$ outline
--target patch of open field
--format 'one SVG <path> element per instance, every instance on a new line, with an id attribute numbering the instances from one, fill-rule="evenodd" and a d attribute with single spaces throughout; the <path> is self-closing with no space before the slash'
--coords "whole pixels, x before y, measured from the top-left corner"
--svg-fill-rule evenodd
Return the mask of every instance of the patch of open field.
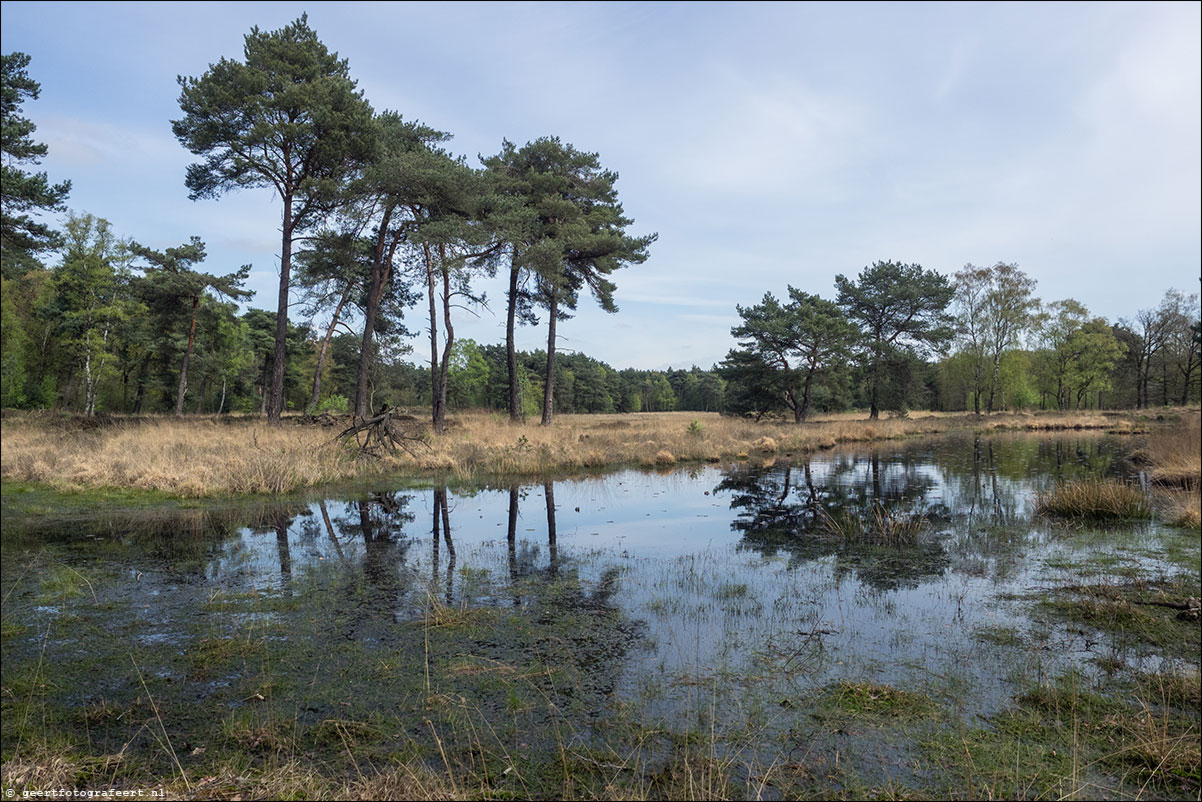
<path id="1" fill-rule="evenodd" d="M 1006 431 L 1102 430 L 1123 433 L 1146 432 L 1150 417 L 1133 413 L 1008 413 L 985 417 L 947 413 L 920 413 L 871 421 L 856 413 L 821 416 L 801 425 L 778 421 L 754 421 L 708 413 L 686 412 L 559 416 L 552 427 L 510 423 L 504 415 L 482 411 L 453 414 L 446 432 L 435 436 L 421 419 L 406 422 L 425 442 L 408 453 L 366 459 L 353 444 L 335 440 L 341 425 L 297 425 L 293 420 L 274 427 L 257 418 L 109 418 L 101 425 L 44 414 L 7 413 L 3 419 L 0 473 L 6 480 L 44 483 L 57 489 L 124 488 L 159 491 L 182 497 L 285 493 L 354 479 L 446 477 L 461 479 L 499 475 L 519 477 L 632 465 L 665 466 L 681 462 L 789 459 L 844 443 L 881 441 L 961 430 Z M 1198 411 L 1174 413 L 1191 420 L 1196 434 Z M 1188 449 L 1175 449 L 1174 460 Z M 1171 471 L 1185 470 L 1174 461 Z"/>

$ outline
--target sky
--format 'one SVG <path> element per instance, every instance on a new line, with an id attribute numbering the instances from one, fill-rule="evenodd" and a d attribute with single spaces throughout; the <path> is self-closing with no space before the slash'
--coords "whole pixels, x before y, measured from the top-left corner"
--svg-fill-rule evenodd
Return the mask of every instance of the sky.
<path id="1" fill-rule="evenodd" d="M 585 353 L 618 368 L 710 367 L 731 349 L 738 310 L 792 286 L 833 300 L 836 273 L 852 277 L 877 260 L 916 263 L 949 275 L 969 264 L 1015 263 L 1037 281 L 1036 295 L 1047 301 L 1073 297 L 1112 322 L 1156 305 L 1169 287 L 1197 293 L 1202 252 L 1202 5 L 1195 3 L 514 3 L 1 3 L 0 47 L 27 53 L 42 96 L 23 107 L 50 151 L 40 169 L 72 183 L 69 208 L 107 218 L 117 234 L 161 250 L 200 236 L 210 254 L 202 269 L 221 274 L 251 263 L 252 307 L 276 309 L 281 201 L 268 189 L 244 190 L 213 200 L 189 201 L 183 174 L 194 158 L 174 139 L 169 121 L 180 117 L 177 76 L 199 76 L 220 57 L 239 58 L 249 29 L 276 30 L 305 13 L 322 42 L 343 57 L 371 104 L 454 134 L 449 148 L 470 160 L 549 134 L 598 155 L 603 166 L 620 174 L 617 188 L 634 234 L 658 233 L 647 262 L 616 272 L 618 314 L 606 314 L 585 298 L 576 317 L 559 325 L 558 349 Z M 487 344 L 504 341 L 504 280 L 482 281 L 488 308 L 459 312 L 455 334 Z M 520 330 L 518 348 L 545 348 L 545 328 Z M 425 332 L 419 306 L 408 317 L 410 330 Z"/>

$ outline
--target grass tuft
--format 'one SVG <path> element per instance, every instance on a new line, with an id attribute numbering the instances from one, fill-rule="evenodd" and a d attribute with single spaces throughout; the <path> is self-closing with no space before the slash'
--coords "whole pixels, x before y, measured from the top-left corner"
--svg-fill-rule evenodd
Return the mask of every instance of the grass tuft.
<path id="1" fill-rule="evenodd" d="M 1090 479 L 1069 482 L 1058 485 L 1050 491 L 1038 493 L 1036 500 L 1036 511 L 1041 515 L 1087 520 L 1115 520 L 1149 518 L 1152 511 L 1148 497 L 1140 489 L 1119 481 Z"/>
<path id="2" fill-rule="evenodd" d="M 874 503 L 868 515 L 849 510 L 841 510 L 836 515 L 820 508 L 820 526 L 825 533 L 849 543 L 895 546 L 912 546 L 917 544 L 920 534 L 927 525 L 927 519 L 920 513 L 886 509 L 881 503 Z"/>

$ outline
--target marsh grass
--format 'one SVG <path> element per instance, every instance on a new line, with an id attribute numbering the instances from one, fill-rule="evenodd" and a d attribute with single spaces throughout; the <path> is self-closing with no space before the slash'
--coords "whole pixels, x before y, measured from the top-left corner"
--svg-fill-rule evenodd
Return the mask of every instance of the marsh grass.
<path id="1" fill-rule="evenodd" d="M 912 546 L 917 544 L 920 535 L 929 522 L 921 513 L 888 509 L 880 503 L 875 503 L 867 515 L 850 510 L 842 510 L 834 514 L 824 509 L 819 509 L 820 526 L 827 535 L 849 543 L 859 544 L 895 546 Z"/>
<path id="2" fill-rule="evenodd" d="M 256 421 L 227 424 L 216 418 L 181 420 L 162 418 L 123 422 L 91 429 L 61 429 L 33 416 L 23 420 L 9 416 L 3 421 L 3 451 L 0 468 L 5 478 L 43 483 L 62 490 L 108 487 L 160 491 L 185 498 L 222 494 L 276 494 L 350 479 L 364 474 L 372 466 L 357 459 L 353 450 L 330 442 L 330 431 L 321 427 L 271 426 Z"/>
<path id="3" fill-rule="evenodd" d="M 1015 706 L 990 718 L 988 726 L 961 727 L 938 732 L 926 743 L 926 755 L 937 766 L 953 798 L 1051 798 L 1068 799 L 1113 798 L 1196 798 L 1199 788 L 1199 729 L 1196 709 L 1177 707 L 1176 689 L 1197 681 L 1169 675 L 1144 675 L 1121 689 L 1096 687 L 1079 674 L 1071 673 L 1032 686 L 1018 696 Z"/>
<path id="4" fill-rule="evenodd" d="M 733 668 L 709 672 L 695 665 L 660 681 L 649 697 L 681 700 L 683 716 L 649 714 L 643 704 L 611 698 L 604 711 L 578 702 L 597 692 L 581 659 L 608 652 L 580 642 L 606 627 L 596 608 L 544 608 L 544 598 L 578 595 L 570 580 L 544 589 L 531 585 L 521 608 L 472 608 L 425 593 L 414 618 L 396 632 L 413 634 L 385 666 L 374 666 L 393 683 L 393 708 L 354 704 L 353 679 L 379 655 L 339 666 L 352 685 L 334 690 L 319 714 L 305 718 L 291 694 L 266 692 L 248 698 L 211 725 L 214 737 L 197 740 L 208 752 L 187 757 L 171 711 L 152 718 L 144 706 L 99 700 L 71 720 L 97 727 L 126 720 L 164 722 L 187 773 L 169 771 L 163 759 L 133 748 L 119 756 L 96 754 L 83 739 L 33 738 L 4 753 L 3 782 L 17 793 L 50 788 L 164 788 L 168 799 L 268 798 L 453 800 L 559 798 L 563 799 L 960 798 L 1197 798 L 1197 674 L 1143 674 L 1106 688 L 1075 674 L 1024 687 L 1010 708 L 984 722 L 963 722 L 936 685 L 918 691 L 860 677 L 826 683 L 784 704 L 768 683 L 766 700 L 757 696 L 757 676 Z M 231 697 L 288 680 L 279 638 L 256 637 L 259 625 L 246 620 L 247 634 L 220 628 L 200 642 L 189 662 L 258 664 L 263 670 Z M 674 587 L 726 600 L 746 600 L 755 589 L 720 572 L 720 563 L 693 558 L 663 579 Z M 216 597 L 214 612 L 278 610 L 274 600 L 256 592 Z M 1148 599 L 1166 589 L 1145 583 L 1130 586 Z M 17 689 L 6 672 L 6 705 Z M 487 596 L 505 592 L 500 585 L 481 588 Z M 306 700 L 316 677 L 304 677 Z"/>
<path id="5" fill-rule="evenodd" d="M 1174 526 L 1193 529 L 1202 528 L 1202 491 L 1196 490 L 1167 491 L 1161 495 L 1164 519 Z"/>
<path id="6" fill-rule="evenodd" d="M 1156 649 L 1160 653 L 1195 660 L 1202 646 L 1202 638 L 1197 621 L 1180 618 L 1179 614 L 1188 610 L 1190 597 L 1197 597 L 1196 575 L 1157 580 L 1136 579 L 1119 583 L 1107 582 L 1065 586 L 1039 592 L 1035 597 L 1038 608 L 1054 619 L 1090 628 L 1118 641 Z"/>
<path id="7" fill-rule="evenodd" d="M 1173 486 L 1186 490 L 1197 490 L 1202 482 L 1202 416 L 1195 412 L 1185 414 L 1173 425 L 1160 428 L 1146 436 L 1136 452 L 1136 456 L 1150 465 L 1149 475 L 1152 480 L 1160 484 Z"/>
<path id="8" fill-rule="evenodd" d="M 1151 518 L 1152 509 L 1148 496 L 1138 488 L 1117 480 L 1088 479 L 1061 483 L 1050 490 L 1038 493 L 1036 499 L 1036 511 L 1041 515 L 1084 520 L 1115 520 Z"/>
<path id="9" fill-rule="evenodd" d="M 840 680 L 827 690 L 829 704 L 840 711 L 851 714 L 905 718 L 919 718 L 934 715 L 939 709 L 933 700 L 923 694 L 897 688 L 889 685 L 873 682 L 855 682 Z"/>
<path id="10" fill-rule="evenodd" d="M 85 426 L 46 414 L 6 413 L 0 423 L 3 445 L 0 455 L 0 473 L 8 480 L 36 482 L 71 491 L 93 488 L 132 488 L 184 497 L 236 494 L 278 494 L 350 480 L 391 475 L 418 477 L 436 475 L 466 480 L 494 476 L 535 476 L 636 465 L 649 466 L 756 458 L 794 458 L 841 443 L 880 441 L 959 430 L 988 431 L 1133 430 L 1133 418 L 1089 413 L 999 414 L 983 418 L 965 414 L 929 413 L 870 421 L 857 412 L 823 416 L 801 425 L 780 421 L 760 421 L 697 412 L 578 415 L 560 415 L 551 427 L 510 423 L 505 415 L 470 410 L 451 416 L 447 431 L 436 437 L 423 429 L 431 448 L 374 459 L 361 457 L 353 446 L 332 441 L 337 428 L 291 423 L 273 426 L 256 418 L 218 417 L 110 417 L 103 426 Z"/>

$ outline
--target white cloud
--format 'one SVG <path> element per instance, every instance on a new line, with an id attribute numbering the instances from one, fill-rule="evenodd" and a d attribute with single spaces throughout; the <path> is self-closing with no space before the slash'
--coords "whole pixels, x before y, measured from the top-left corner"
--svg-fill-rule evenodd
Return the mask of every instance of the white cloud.
<path id="1" fill-rule="evenodd" d="M 727 193 L 737 196 L 813 194 L 816 183 L 839 170 L 863 143 L 864 112 L 851 100 L 815 90 L 798 80 L 783 76 L 750 76 L 724 67 L 706 81 L 707 91 L 685 99 L 691 108 L 675 124 L 674 136 L 680 140 L 680 146 L 665 153 L 678 188 L 692 187 L 717 195 Z"/>
<path id="2" fill-rule="evenodd" d="M 164 124 L 164 132 L 143 130 L 136 127 L 83 118 L 52 116 L 42 118 L 39 127 L 39 135 L 43 136 L 56 165 L 64 169 L 104 165 L 127 164 L 145 167 L 151 164 L 176 167 L 186 163 L 188 154 L 183 150 Z"/>

